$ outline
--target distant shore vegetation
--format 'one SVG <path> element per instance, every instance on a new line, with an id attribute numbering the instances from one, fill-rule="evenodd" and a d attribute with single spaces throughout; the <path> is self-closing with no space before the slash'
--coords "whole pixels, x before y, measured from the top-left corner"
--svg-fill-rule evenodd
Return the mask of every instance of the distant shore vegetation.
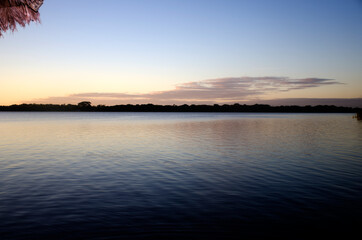
<path id="1" fill-rule="evenodd" d="M 181 105 L 155 105 L 150 103 L 148 104 L 140 104 L 112 105 L 114 106 L 98 105 L 94 106 L 88 101 L 84 101 L 77 104 L 24 104 L 5 106 L 0 106 L 0 111 L 26 111 L 43 112 L 48 111 L 71 112 L 147 112 L 279 112 L 302 113 L 362 113 L 362 108 L 344 107 L 331 105 L 303 106 L 289 105 L 291 106 L 272 106 L 264 104 L 260 104 L 248 105 L 236 103 L 234 104 L 225 104 L 221 105 L 217 104 L 209 105 L 197 105 L 193 104 L 189 105 L 185 104 Z"/>

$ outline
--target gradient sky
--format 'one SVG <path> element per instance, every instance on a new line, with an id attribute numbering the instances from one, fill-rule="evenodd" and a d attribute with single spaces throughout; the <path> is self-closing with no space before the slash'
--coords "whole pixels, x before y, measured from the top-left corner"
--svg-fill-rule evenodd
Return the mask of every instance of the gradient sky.
<path id="1" fill-rule="evenodd" d="M 334 100 L 336 105 L 353 105 L 362 106 L 362 1 L 356 0 L 180 0 L 109 0 L 105 1 L 85 0 L 46 0 L 40 10 L 42 24 L 31 23 L 27 28 L 19 28 L 17 32 L 7 32 L 0 40 L 0 105 L 27 103 L 76 103 L 87 99 L 94 104 L 152 103 L 156 104 L 211 103 L 261 103 L 265 102 L 309 104 L 311 100 L 323 103 Z"/>

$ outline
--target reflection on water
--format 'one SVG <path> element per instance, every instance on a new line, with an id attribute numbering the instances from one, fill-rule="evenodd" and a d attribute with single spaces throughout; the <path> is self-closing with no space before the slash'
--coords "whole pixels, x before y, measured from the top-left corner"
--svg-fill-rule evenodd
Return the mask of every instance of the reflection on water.
<path id="1" fill-rule="evenodd" d="M 362 123 L 352 120 L 352 114 L 225 114 L 203 113 L 8 113 L 0 112 L 0 239 L 134 239 L 226 239 L 283 237 L 301 239 L 317 234 L 324 236 L 339 234 L 346 236 L 357 232 L 357 224 L 362 212 Z"/>

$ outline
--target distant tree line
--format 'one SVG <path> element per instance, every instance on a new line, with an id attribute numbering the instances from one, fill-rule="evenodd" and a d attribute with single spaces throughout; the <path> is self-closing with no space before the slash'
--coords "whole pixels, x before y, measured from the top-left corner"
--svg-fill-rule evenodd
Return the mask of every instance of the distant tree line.
<path id="1" fill-rule="evenodd" d="M 70 104 L 25 104 L 5 106 L 0 106 L 0 111 L 49 111 L 72 112 L 82 111 L 89 112 L 279 112 L 302 113 L 354 113 L 361 112 L 362 108 L 343 107 L 339 107 L 332 105 L 304 106 L 272 106 L 264 104 L 245 105 L 236 103 L 231 105 L 227 104 L 220 105 L 216 104 L 212 105 L 186 105 L 188 104 L 180 105 L 165 105 L 141 104 L 131 105 L 133 104 L 108 106 L 102 105 L 92 106 L 91 102 L 83 101 L 76 105 Z"/>

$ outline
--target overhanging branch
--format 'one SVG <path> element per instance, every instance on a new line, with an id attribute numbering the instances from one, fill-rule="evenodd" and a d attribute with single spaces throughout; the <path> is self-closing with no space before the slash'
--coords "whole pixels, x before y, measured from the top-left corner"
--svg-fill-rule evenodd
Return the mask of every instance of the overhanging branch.
<path id="1" fill-rule="evenodd" d="M 15 31 L 18 25 L 23 27 L 33 21 L 40 22 L 40 15 L 38 11 L 42 4 L 44 0 L 0 0 L 0 36 L 2 36 L 2 33 L 10 29 L 10 30 Z"/>

